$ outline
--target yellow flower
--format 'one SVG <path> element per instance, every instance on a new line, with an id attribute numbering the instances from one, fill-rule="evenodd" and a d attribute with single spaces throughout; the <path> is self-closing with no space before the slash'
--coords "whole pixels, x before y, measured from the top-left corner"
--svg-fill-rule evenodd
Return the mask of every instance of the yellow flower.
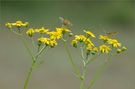
<path id="1" fill-rule="evenodd" d="M 41 46 L 44 41 L 44 40 L 43 36 L 42 38 L 38 38 L 38 42 L 37 45 L 40 46 Z"/>
<path id="2" fill-rule="evenodd" d="M 75 47 L 77 47 L 77 40 L 73 39 L 75 40 L 72 40 L 71 44 Z"/>
<path id="3" fill-rule="evenodd" d="M 94 52 L 98 52 L 98 48 L 96 47 L 94 47 L 93 50 Z"/>
<path id="4" fill-rule="evenodd" d="M 86 51 L 87 49 L 86 54 L 89 55 L 92 51 L 92 47 L 89 43 L 89 45 L 87 45 Z"/>
<path id="5" fill-rule="evenodd" d="M 33 36 L 35 31 L 34 32 L 33 28 L 31 28 L 25 33 L 32 37 Z"/>
<path id="6" fill-rule="evenodd" d="M 49 30 L 50 29 L 46 29 L 43 27 L 40 29 L 36 29 L 35 32 L 42 34 L 47 33 Z"/>
<path id="7" fill-rule="evenodd" d="M 57 46 L 57 44 L 56 40 L 53 40 L 49 38 L 44 38 L 44 44 L 48 45 L 52 47 L 54 47 L 56 44 Z"/>
<path id="8" fill-rule="evenodd" d="M 49 45 L 51 40 L 50 38 L 44 38 L 44 39 L 43 43 L 47 45 Z"/>
<path id="9" fill-rule="evenodd" d="M 81 42 L 82 42 L 86 40 L 86 37 L 82 35 L 77 35 L 76 34 L 75 39 Z"/>
<path id="10" fill-rule="evenodd" d="M 56 46 L 57 44 L 56 40 L 51 40 L 49 45 L 52 47 Z"/>
<path id="11" fill-rule="evenodd" d="M 106 36 L 104 36 L 100 35 L 99 39 L 103 39 L 105 41 L 110 40 L 108 39 L 111 39 Z"/>
<path id="12" fill-rule="evenodd" d="M 77 44 L 77 40 L 73 39 L 75 40 L 72 40 L 72 44 L 71 42 L 72 45 Z"/>
<path id="13" fill-rule="evenodd" d="M 83 30 L 88 36 L 89 37 L 90 36 L 94 38 L 95 38 L 95 36 L 92 32 L 84 30 Z"/>
<path id="14" fill-rule="evenodd" d="M 60 33 L 65 34 L 67 32 L 72 32 L 70 30 L 65 27 L 60 27 L 62 28 L 56 28 L 57 33 L 58 32 L 62 32 Z"/>
<path id="15" fill-rule="evenodd" d="M 122 43 L 117 43 L 119 42 L 115 39 L 112 39 L 108 41 L 108 44 L 112 44 L 113 47 L 118 47 L 119 46 L 120 48 L 121 44 Z"/>
<path id="16" fill-rule="evenodd" d="M 39 37 L 38 41 L 44 43 L 45 45 L 53 47 L 57 45 L 57 44 L 56 40 L 53 40 L 49 38 L 42 38 L 44 37 L 40 38 Z"/>
<path id="17" fill-rule="evenodd" d="M 8 22 L 4 25 L 10 29 L 12 28 L 11 23 Z"/>
<path id="18" fill-rule="evenodd" d="M 94 45 L 90 39 L 89 38 L 85 40 L 85 44 L 88 45 L 94 46 Z"/>
<path id="19" fill-rule="evenodd" d="M 38 41 L 43 42 L 44 42 L 44 38 L 42 37 L 43 38 L 38 38 Z"/>
<path id="20" fill-rule="evenodd" d="M 62 33 L 59 31 L 56 32 L 52 31 L 53 32 L 49 32 L 46 34 L 50 34 L 50 38 L 56 40 L 56 39 L 60 39 L 62 37 Z"/>
<path id="21" fill-rule="evenodd" d="M 28 26 L 28 22 L 24 23 L 26 24 L 22 23 L 22 21 L 16 21 L 15 23 L 11 23 L 12 26 L 16 26 L 19 27 L 23 26 L 27 27 Z"/>
<path id="22" fill-rule="evenodd" d="M 96 53 L 97 51 L 98 53 L 98 48 L 96 47 L 95 46 L 91 52 L 94 56 Z"/>
<path id="23" fill-rule="evenodd" d="M 104 52 L 108 53 L 108 50 L 112 50 L 110 48 L 110 46 L 102 45 L 100 47 L 101 52 L 103 52 L 104 54 Z"/>
<path id="24" fill-rule="evenodd" d="M 90 45 L 88 45 L 86 49 L 89 51 L 92 50 L 92 46 Z"/>

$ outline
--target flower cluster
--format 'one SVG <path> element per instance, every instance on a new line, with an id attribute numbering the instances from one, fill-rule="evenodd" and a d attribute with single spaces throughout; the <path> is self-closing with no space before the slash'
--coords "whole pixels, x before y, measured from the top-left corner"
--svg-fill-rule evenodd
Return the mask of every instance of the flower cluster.
<path id="1" fill-rule="evenodd" d="M 97 37 L 93 34 L 93 33 L 89 31 L 83 30 L 86 34 L 85 36 L 83 35 L 75 35 L 75 39 L 72 40 L 71 44 L 75 47 L 77 48 L 78 44 L 78 42 L 82 43 L 84 48 L 85 46 L 88 54 L 89 54 L 91 50 L 92 54 L 94 52 L 98 52 L 98 48 L 96 47 L 93 48 L 94 44 L 91 40 L 90 37 L 95 38 Z M 102 53 L 106 52 L 104 53 L 109 53 L 109 50 L 112 50 L 115 46 L 115 48 L 120 47 L 121 47 L 121 43 L 118 42 L 118 40 L 114 39 L 111 38 L 106 35 L 105 36 L 101 35 L 100 34 L 99 39 L 103 40 L 103 44 L 100 46 L 99 47 L 100 52 Z M 120 49 L 120 48 L 117 49 L 117 53 L 120 53 L 121 52 L 123 48 L 126 48 L 124 47 Z"/>
<path id="2" fill-rule="evenodd" d="M 37 29 L 29 28 L 26 32 L 26 34 L 30 36 L 31 38 L 34 34 L 35 33 L 39 33 L 42 35 L 39 39 L 38 37 L 38 45 L 41 45 L 41 43 L 44 43 L 45 45 L 53 47 L 57 45 L 57 41 L 56 40 L 64 37 L 62 36 L 67 32 L 69 32 L 71 35 L 71 31 L 67 28 L 64 26 L 63 26 L 59 28 L 56 28 L 56 31 L 49 31 L 49 29 L 45 29 L 44 27 Z M 84 48 L 85 46 L 88 53 L 89 54 L 88 50 L 89 51 L 94 51 L 92 52 L 97 52 L 98 48 L 96 46 L 96 51 L 95 51 L 94 47 L 93 49 L 94 44 L 91 40 L 90 37 L 95 38 L 97 37 L 93 34 L 93 33 L 89 31 L 83 30 L 86 34 L 87 35 L 75 35 L 75 39 L 72 40 L 71 44 L 75 47 L 79 46 L 78 45 L 78 42 L 82 43 Z M 100 46 L 99 49 L 102 53 L 108 53 L 108 51 L 113 49 L 115 47 L 121 47 L 121 43 L 117 42 L 119 41 L 115 39 L 110 39 L 112 38 L 108 37 L 108 35 L 102 36 L 104 35 L 100 35 L 99 38 L 99 39 L 103 40 L 103 45 Z M 20 28 L 22 26 L 26 27 L 28 26 L 28 22 L 22 23 L 22 21 L 17 21 L 14 23 L 6 23 L 6 26 L 10 29 L 12 29 L 13 26 L 17 26 L 15 27 Z M 119 52 L 124 51 L 122 49 L 118 48 L 117 51 L 117 53 L 121 53 Z M 43 34 L 51 35 L 50 36 L 49 38 L 43 36 Z M 113 46 L 110 46 L 111 45 Z"/>
<path id="3" fill-rule="evenodd" d="M 6 25 L 10 30 L 12 27 L 13 26 L 15 26 L 19 28 L 22 26 L 27 27 L 28 26 L 28 22 L 22 23 L 22 21 L 16 21 L 15 23 L 11 23 L 7 22 Z"/>
<path id="4" fill-rule="evenodd" d="M 50 46 L 53 47 L 57 45 L 57 44 L 56 40 L 53 40 L 49 38 L 43 37 L 45 38 L 41 37 L 43 38 L 38 38 L 38 43 L 39 47 L 43 42 L 46 46 Z"/>
<path id="5" fill-rule="evenodd" d="M 88 89 L 89 89 L 96 80 L 99 75 L 104 67 L 112 56 L 112 54 L 116 54 L 121 53 L 121 52 L 126 50 L 126 48 L 121 46 L 123 45 L 116 39 L 108 37 L 110 36 L 108 35 L 113 36 L 119 32 L 112 33 L 110 32 L 106 33 L 106 35 L 100 35 L 98 40 L 103 40 L 103 41 L 99 47 L 95 46 L 94 41 L 93 43 L 92 38 L 96 38 L 96 36 L 90 31 L 84 30 L 82 31 L 86 34 L 84 35 L 75 35 L 73 41 L 72 39 L 71 45 L 77 49 L 77 51 L 80 55 L 83 61 L 83 73 L 81 74 L 78 70 L 71 55 L 67 45 L 66 43 L 68 39 L 69 38 L 72 37 L 73 33 L 66 27 L 74 25 L 70 23 L 71 22 L 67 20 L 60 17 L 60 19 L 62 23 L 62 27 L 57 27 L 55 31 L 48 31 L 50 30 L 43 27 L 37 29 L 31 28 L 29 28 L 25 33 L 33 39 L 33 36 L 37 37 L 36 34 L 39 34 L 41 36 L 36 39 L 37 45 L 37 54 L 35 55 L 33 55 L 25 41 L 21 32 L 20 28 L 22 27 L 26 27 L 28 26 L 28 22 L 23 23 L 22 21 L 17 21 L 14 23 L 9 23 L 9 22 L 5 24 L 12 32 L 18 35 L 19 35 L 27 50 L 32 60 L 32 65 L 28 73 L 28 77 L 27 77 L 24 85 L 24 89 L 26 89 L 31 73 L 35 68 L 42 64 L 44 60 L 37 62 L 38 57 L 47 47 L 52 48 L 54 48 L 57 44 L 58 46 L 57 40 L 62 40 L 66 49 L 71 62 L 74 69 L 76 73 L 75 75 L 81 80 L 80 87 L 80 89 L 83 89 L 84 78 L 86 70 L 87 65 L 89 64 L 97 57 L 102 53 L 110 54 L 110 55 L 106 60 L 104 64 L 97 73 L 92 82 L 87 88 Z M 12 29 L 13 25 L 14 26 L 18 28 L 18 32 Z M 68 38 L 66 36 L 66 33 L 69 33 Z M 32 43 L 34 44 L 35 47 L 35 43 L 32 39 Z"/>
<path id="6" fill-rule="evenodd" d="M 103 40 L 103 43 L 98 47 L 95 46 L 91 39 L 97 37 L 90 31 L 84 30 L 82 31 L 86 34 L 84 35 L 75 35 L 75 37 L 72 41 L 71 43 L 73 46 L 74 47 L 78 49 L 78 48 L 81 48 L 81 52 L 80 52 L 81 54 L 84 49 L 85 49 L 86 56 L 87 55 L 91 55 L 89 54 L 95 55 L 97 52 L 102 53 L 107 53 L 112 52 L 110 53 L 114 52 L 114 48 L 116 50 L 115 53 L 119 53 L 126 50 L 126 48 L 125 47 L 121 47 L 122 45 L 123 44 L 119 43 L 117 39 L 111 38 L 110 39 L 109 35 L 100 35 L 99 38 L 101 40 Z M 64 20 L 64 19 L 60 17 L 60 18 L 62 22 L 62 27 L 57 27 L 55 31 L 49 31 L 49 29 L 47 29 L 43 27 L 42 27 L 38 29 L 29 28 L 26 32 L 26 34 L 30 36 L 31 37 L 33 37 L 35 33 L 39 33 L 41 35 L 38 39 L 37 37 L 37 45 L 40 46 L 43 44 L 47 46 L 50 46 L 52 48 L 58 44 L 57 41 L 57 40 L 61 39 L 66 42 L 64 34 L 69 33 L 69 37 L 70 37 L 74 34 L 66 27 L 68 26 L 72 26 L 73 25 L 68 25 L 69 23 L 69 21 L 68 20 Z M 18 32 L 12 30 L 12 27 L 15 26 L 16 26 L 19 30 L 22 26 L 26 27 L 28 26 L 28 22 L 22 23 L 22 21 L 17 21 L 14 23 L 6 23 L 6 26 L 12 31 L 17 34 L 19 34 L 20 34 L 20 29 L 19 32 L 19 33 L 16 33 Z M 78 45 L 82 45 L 79 47 L 78 46 Z M 110 32 L 109 32 L 110 34 L 112 33 Z"/>
<path id="7" fill-rule="evenodd" d="M 126 51 L 121 49 L 125 48 L 124 49 L 126 48 L 125 47 L 119 48 L 117 47 L 121 47 L 121 43 L 119 43 L 117 39 L 113 39 L 105 35 L 106 36 L 100 35 L 99 39 L 103 40 L 103 45 L 100 46 L 100 47 L 101 52 L 105 53 L 104 52 L 108 53 L 108 51 L 113 49 L 116 48 L 117 48 L 117 53 L 120 53 L 122 51 Z"/>
<path id="8" fill-rule="evenodd" d="M 95 38 L 97 37 L 93 34 L 93 33 L 89 31 L 83 30 L 86 34 L 87 35 L 75 35 L 75 39 L 73 39 L 71 43 L 74 47 L 78 48 L 78 44 L 80 43 L 82 48 L 86 48 L 86 54 L 89 55 L 91 50 L 93 52 L 98 52 L 98 51 L 97 47 L 94 47 L 93 49 L 94 44 L 91 40 L 90 37 Z"/>
<path id="9" fill-rule="evenodd" d="M 68 32 L 72 32 L 70 30 L 65 27 L 57 28 L 56 27 L 56 31 L 49 31 L 49 29 L 45 29 L 43 26 L 41 29 L 35 29 L 35 32 L 33 29 L 31 32 L 31 28 L 25 33 L 31 36 L 32 35 L 33 37 L 34 32 L 39 33 L 43 36 L 42 37 L 38 38 L 38 45 L 41 45 L 41 43 L 44 43 L 45 45 L 53 47 L 57 45 L 57 40 L 62 38 L 65 33 Z M 51 36 L 47 38 L 48 37 L 44 37 L 43 34 L 45 34 Z"/>
<path id="10" fill-rule="evenodd" d="M 26 32 L 26 34 L 30 36 L 31 37 L 33 37 L 35 33 L 40 33 L 41 35 L 42 36 L 37 39 L 38 41 L 37 45 L 38 43 L 38 47 L 39 45 L 40 47 L 43 42 L 45 45 L 53 47 L 57 45 L 57 41 L 55 40 L 62 38 L 65 34 L 67 32 L 71 33 L 68 35 L 71 36 L 71 34 L 72 34 L 70 30 L 63 26 L 59 28 L 56 28 L 56 31 L 49 31 L 49 29 L 44 29 L 46 28 L 42 27 L 38 29 L 29 28 Z M 22 23 L 22 21 L 17 21 L 14 23 L 9 23 L 9 22 L 5 24 L 7 27 L 13 31 L 12 28 L 14 26 L 18 27 L 16 28 L 21 28 L 21 26 L 27 27 L 28 26 L 28 22 Z M 49 35 L 51 36 L 49 37 L 44 37 L 44 34 Z"/>

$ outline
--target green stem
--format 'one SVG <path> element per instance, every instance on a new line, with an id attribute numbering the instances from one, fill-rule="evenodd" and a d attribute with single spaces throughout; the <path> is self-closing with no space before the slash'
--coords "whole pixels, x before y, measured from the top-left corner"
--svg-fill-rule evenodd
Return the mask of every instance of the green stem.
<path id="1" fill-rule="evenodd" d="M 33 70 L 34 68 L 35 70 L 35 64 L 38 57 L 44 50 L 46 47 L 46 45 L 44 46 L 43 47 L 37 54 L 34 60 L 33 61 L 29 71 L 24 85 L 24 89 L 26 89 L 26 88 L 28 84 L 28 82 L 30 78 L 31 74 Z M 39 65 L 43 63 L 43 61 L 42 61 Z"/>
<path id="2" fill-rule="evenodd" d="M 13 30 L 12 29 L 11 27 L 10 30 L 14 33 L 18 35 L 20 35 L 20 34 Z"/>
<path id="3" fill-rule="evenodd" d="M 43 47 L 37 54 L 34 60 L 33 61 L 29 71 L 24 85 L 24 89 L 26 89 L 26 88 L 28 84 L 28 82 L 30 78 L 31 74 L 33 70 L 34 68 L 35 70 L 35 64 L 38 57 L 44 50 L 46 47 L 47 46 L 43 46 Z"/>
<path id="4" fill-rule="evenodd" d="M 86 66 L 88 65 L 84 65 L 84 68 L 83 73 L 81 78 L 80 89 L 83 89 L 84 80 L 86 71 Z"/>
<path id="5" fill-rule="evenodd" d="M 35 59 L 32 54 L 24 39 L 20 31 L 20 28 L 18 28 L 19 35 L 21 39 L 27 50 L 32 59 L 32 61 L 33 61 L 29 71 L 24 85 L 24 89 L 28 88 L 27 87 L 28 82 L 30 78 L 31 74 L 35 64 Z M 18 34 L 17 32 L 16 34 Z M 15 33 L 15 32 L 14 31 L 14 33 Z"/>
<path id="6" fill-rule="evenodd" d="M 28 82 L 30 78 L 31 74 L 35 64 L 35 61 L 33 61 L 29 71 L 24 85 L 24 89 L 26 89 L 28 84 Z"/>
<path id="7" fill-rule="evenodd" d="M 81 51 L 82 57 L 84 60 L 84 55 L 83 48 L 81 45 Z"/>
<path id="8" fill-rule="evenodd" d="M 33 61 L 34 59 L 34 58 L 31 52 L 24 39 L 20 31 L 20 28 L 18 28 L 19 35 L 21 39 L 27 50 L 32 59 Z"/>
<path id="9" fill-rule="evenodd" d="M 81 57 L 84 61 L 84 57 L 83 57 L 77 47 L 76 49 L 78 53 Z"/>
<path id="10" fill-rule="evenodd" d="M 31 52 L 24 39 L 21 33 L 20 36 L 20 37 L 27 50 L 32 59 L 33 61 L 34 59 L 34 58 Z"/>
<path id="11" fill-rule="evenodd" d="M 84 68 L 82 76 L 80 85 L 80 89 L 83 89 L 84 80 L 85 76 L 86 70 L 87 65 L 86 62 L 88 59 L 88 55 L 86 55 L 86 60 L 83 60 L 84 66 Z"/>
<path id="12" fill-rule="evenodd" d="M 101 54 L 101 52 L 98 54 L 90 60 L 88 60 L 87 65 L 93 61 L 95 59 Z"/>
<path id="13" fill-rule="evenodd" d="M 38 54 L 40 50 L 40 46 L 38 46 L 37 52 Z"/>
<path id="14" fill-rule="evenodd" d="M 37 54 L 35 59 L 37 59 L 40 54 L 44 51 L 47 46 L 45 44 L 42 48 Z M 38 50 L 39 50 L 39 49 L 38 48 Z"/>
<path id="15" fill-rule="evenodd" d="M 69 57 L 73 67 L 75 71 L 79 78 L 81 78 L 81 76 L 79 72 L 78 71 L 78 70 L 75 65 L 70 53 L 68 49 L 68 47 L 66 43 L 67 42 L 63 40 L 65 46 Z"/>
<path id="16" fill-rule="evenodd" d="M 105 62 L 101 67 L 95 76 L 92 82 L 92 84 L 91 82 L 87 89 L 90 89 L 91 87 L 95 82 L 101 73 L 108 62 L 113 55 L 112 53 L 106 60 Z"/>
<path id="17" fill-rule="evenodd" d="M 36 50 L 35 42 L 34 41 L 33 37 L 31 37 L 32 43 L 35 50 Z"/>

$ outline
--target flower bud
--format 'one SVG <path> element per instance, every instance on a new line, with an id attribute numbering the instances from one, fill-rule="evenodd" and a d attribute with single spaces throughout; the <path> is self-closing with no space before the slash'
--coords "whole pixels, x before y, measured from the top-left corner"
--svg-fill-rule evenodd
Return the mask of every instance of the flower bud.
<path id="1" fill-rule="evenodd" d="M 42 45 L 42 42 L 40 41 L 38 41 L 37 45 L 40 46 Z"/>
<path id="2" fill-rule="evenodd" d="M 122 51 L 125 51 L 126 49 L 126 47 L 122 47 Z"/>
<path id="3" fill-rule="evenodd" d="M 69 33 L 69 37 L 72 37 L 73 35 L 73 33 Z"/>
<path id="4" fill-rule="evenodd" d="M 90 54 L 91 50 L 87 50 L 86 53 L 88 56 Z"/>
<path id="5" fill-rule="evenodd" d="M 12 27 L 11 23 L 8 22 L 4 25 L 7 25 L 5 26 L 9 28 L 7 29 L 11 29 Z"/>
<path id="6" fill-rule="evenodd" d="M 77 48 L 78 45 L 77 44 L 73 44 L 73 47 Z"/>
<path id="7" fill-rule="evenodd" d="M 117 53 L 120 53 L 121 51 L 121 49 L 117 49 Z"/>
<path id="8" fill-rule="evenodd" d="M 77 48 L 77 40 L 72 40 L 72 43 L 71 44 L 75 47 Z"/>
<path id="9" fill-rule="evenodd" d="M 96 53 L 96 52 L 92 50 L 91 52 L 94 56 Z"/>
<path id="10" fill-rule="evenodd" d="M 25 24 L 25 28 L 26 27 L 30 24 L 27 22 L 23 23 Z"/>

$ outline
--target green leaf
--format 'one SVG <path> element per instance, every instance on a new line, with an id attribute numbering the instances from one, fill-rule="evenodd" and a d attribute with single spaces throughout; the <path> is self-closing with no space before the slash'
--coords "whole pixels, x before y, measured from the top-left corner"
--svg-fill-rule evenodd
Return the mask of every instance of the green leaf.
<path id="1" fill-rule="evenodd" d="M 41 65 L 42 63 L 43 65 L 44 60 L 43 60 L 37 64 L 33 69 L 35 69 Z"/>

